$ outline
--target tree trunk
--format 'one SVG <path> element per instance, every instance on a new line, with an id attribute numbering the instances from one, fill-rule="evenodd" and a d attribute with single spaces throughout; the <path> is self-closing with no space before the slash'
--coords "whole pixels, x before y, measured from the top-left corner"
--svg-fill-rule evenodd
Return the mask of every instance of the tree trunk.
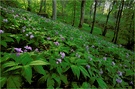
<path id="1" fill-rule="evenodd" d="M 124 4 L 124 0 L 122 0 L 121 2 L 121 6 L 120 4 L 119 9 L 117 17 L 117 23 L 116 24 L 114 36 L 112 42 L 114 42 L 116 45 L 118 37 L 119 29 L 120 22 L 123 9 Z"/>
<path id="2" fill-rule="evenodd" d="M 53 11 L 52 12 L 52 19 L 55 20 L 57 19 L 57 11 L 56 0 L 52 0 L 53 5 L 52 6 Z"/>
<path id="3" fill-rule="evenodd" d="M 92 9 L 93 3 L 90 7 L 90 13 L 89 17 L 90 15 L 89 19 L 90 18 L 89 22 L 89 26 L 90 28 L 91 20 L 92 13 L 93 7 Z"/>
<path id="4" fill-rule="evenodd" d="M 31 11 L 31 6 L 30 5 L 31 1 L 30 0 L 26 0 L 28 1 L 28 4 L 27 11 Z"/>
<path id="5" fill-rule="evenodd" d="M 90 33 L 92 34 L 94 27 L 95 20 L 96 14 L 97 1 L 98 0 L 95 0 L 94 13 L 92 25 L 91 32 Z"/>
<path id="6" fill-rule="evenodd" d="M 73 6 L 74 4 L 74 6 L 73 10 L 74 8 L 73 13 L 73 21 L 72 26 L 74 26 L 75 21 L 76 9 L 76 0 L 75 0 Z"/>
<path id="7" fill-rule="evenodd" d="M 109 7 L 109 12 L 107 16 L 107 19 L 106 19 L 106 24 L 105 24 L 104 31 L 102 33 L 103 36 L 105 36 L 107 32 L 107 24 L 108 24 L 109 17 L 111 12 L 112 12 L 113 9 L 113 6 L 114 6 L 115 2 L 114 0 L 112 6 L 110 5 L 110 7 Z M 112 9 L 110 10 L 110 8 Z M 112 8 L 111 7 L 112 7 Z"/>
<path id="8" fill-rule="evenodd" d="M 86 0 L 82 0 L 81 5 L 81 13 L 80 22 L 78 27 L 81 28 L 82 28 L 82 25 L 84 21 L 85 8 L 85 6 Z"/>
<path id="9" fill-rule="evenodd" d="M 43 0 L 40 1 L 40 5 L 39 14 L 42 10 L 42 6 Z"/>

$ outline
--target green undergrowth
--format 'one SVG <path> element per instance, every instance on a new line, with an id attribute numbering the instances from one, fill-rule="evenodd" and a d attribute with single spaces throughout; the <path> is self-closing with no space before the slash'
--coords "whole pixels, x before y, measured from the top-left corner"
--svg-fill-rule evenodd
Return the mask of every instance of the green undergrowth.
<path id="1" fill-rule="evenodd" d="M 0 18 L 2 26 L 0 31 L 1 39 L 1 53 L 0 51 L 1 56 L 0 60 L 1 66 L 0 71 L 1 69 L 1 75 L 0 82 L 2 88 L 133 88 L 134 86 L 134 79 L 133 81 L 134 73 L 134 52 L 125 49 L 118 45 L 115 45 L 89 33 L 83 32 L 71 26 L 62 23 L 58 21 L 54 21 L 39 16 L 33 13 L 28 12 L 20 9 L 3 6 L 0 6 L 1 14 L 1 18 Z"/>

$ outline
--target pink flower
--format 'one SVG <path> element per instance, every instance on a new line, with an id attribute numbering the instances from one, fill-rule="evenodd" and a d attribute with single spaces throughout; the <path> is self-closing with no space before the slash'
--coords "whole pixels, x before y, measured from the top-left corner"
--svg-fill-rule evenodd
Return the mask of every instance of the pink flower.
<path id="1" fill-rule="evenodd" d="M 0 34 L 3 33 L 5 32 L 2 30 L 0 30 Z"/>
<path id="2" fill-rule="evenodd" d="M 34 35 L 30 35 L 30 39 L 34 38 Z"/>
<path id="3" fill-rule="evenodd" d="M 33 49 L 29 46 L 25 46 L 24 48 L 28 50 L 32 50 Z"/>
<path id="4" fill-rule="evenodd" d="M 50 40 L 52 38 L 48 37 L 47 36 L 47 40 Z"/>
<path id="5" fill-rule="evenodd" d="M 59 42 L 54 42 L 54 43 L 57 47 L 59 44 Z"/>
<path id="6" fill-rule="evenodd" d="M 56 65 L 57 64 L 58 64 L 62 62 L 62 59 L 57 59 Z"/>
<path id="7" fill-rule="evenodd" d="M 22 53 L 23 52 L 21 48 L 14 48 L 14 50 L 18 53 Z"/>
<path id="8" fill-rule="evenodd" d="M 61 58 L 64 58 L 65 57 L 65 53 L 64 52 L 60 52 Z"/>

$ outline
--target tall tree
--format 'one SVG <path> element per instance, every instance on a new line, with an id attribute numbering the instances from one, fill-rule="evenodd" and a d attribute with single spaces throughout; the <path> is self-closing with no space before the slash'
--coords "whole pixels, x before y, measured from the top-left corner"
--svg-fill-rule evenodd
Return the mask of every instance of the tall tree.
<path id="1" fill-rule="evenodd" d="M 39 14 L 42 10 L 42 5 L 43 7 L 42 3 L 43 5 L 43 0 L 40 0 L 40 5 Z"/>
<path id="2" fill-rule="evenodd" d="M 27 0 L 28 2 L 28 4 L 27 11 L 31 11 L 31 0 Z"/>
<path id="3" fill-rule="evenodd" d="M 73 9 L 73 19 L 72 26 L 74 26 L 76 13 L 76 0 L 74 0 L 74 2 L 73 6 L 74 4 Z"/>
<path id="4" fill-rule="evenodd" d="M 96 11 L 97 5 L 98 0 L 95 0 L 94 11 L 93 20 L 91 29 L 90 33 L 92 34 L 94 27 L 95 19 L 96 15 Z"/>
<path id="5" fill-rule="evenodd" d="M 113 2 L 109 7 L 109 11 L 107 16 L 105 25 L 104 30 L 102 33 L 103 36 L 105 36 L 107 32 L 107 26 L 110 14 L 112 12 L 114 4 L 115 4 L 115 0 Z"/>
<path id="6" fill-rule="evenodd" d="M 112 40 L 112 43 L 113 41 L 116 45 L 117 42 L 119 30 L 120 25 L 119 27 L 121 18 L 124 5 L 124 0 L 121 0 L 121 2 L 119 6 L 119 10 L 118 10 L 116 23 L 115 27 L 114 36 Z"/>
<path id="7" fill-rule="evenodd" d="M 57 5 L 56 7 L 57 3 L 56 0 L 52 0 L 52 11 L 53 9 L 52 14 L 52 19 L 55 20 L 57 19 Z"/>
<path id="8" fill-rule="evenodd" d="M 78 27 L 81 28 L 82 28 L 82 25 L 84 21 L 85 10 L 85 6 L 86 0 L 82 0 L 81 5 L 81 13 L 80 22 Z"/>

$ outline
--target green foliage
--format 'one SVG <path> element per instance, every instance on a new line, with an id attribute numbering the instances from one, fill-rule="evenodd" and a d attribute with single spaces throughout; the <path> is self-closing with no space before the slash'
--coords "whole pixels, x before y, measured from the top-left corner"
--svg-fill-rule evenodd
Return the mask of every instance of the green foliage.
<path id="1" fill-rule="evenodd" d="M 132 65 L 135 61 L 133 60 L 134 56 L 134 52 L 132 52 L 109 42 L 107 42 L 98 37 L 81 31 L 71 26 L 62 23 L 58 21 L 53 21 L 49 19 L 44 18 L 32 13 L 20 9 L 3 6 L 2 4 L 1 9 L 2 17 L 1 21 L 3 25 L 1 28 L 4 32 L 1 32 L 1 53 L 0 51 L 1 59 L 0 57 L 1 68 L 0 69 L 2 74 L 1 75 L 0 81 L 2 88 L 33 88 L 118 88 L 133 87 L 133 84 L 130 84 L 130 82 L 133 82 L 134 70 Z M 121 79 L 122 81 L 120 84 L 116 79 Z"/>

